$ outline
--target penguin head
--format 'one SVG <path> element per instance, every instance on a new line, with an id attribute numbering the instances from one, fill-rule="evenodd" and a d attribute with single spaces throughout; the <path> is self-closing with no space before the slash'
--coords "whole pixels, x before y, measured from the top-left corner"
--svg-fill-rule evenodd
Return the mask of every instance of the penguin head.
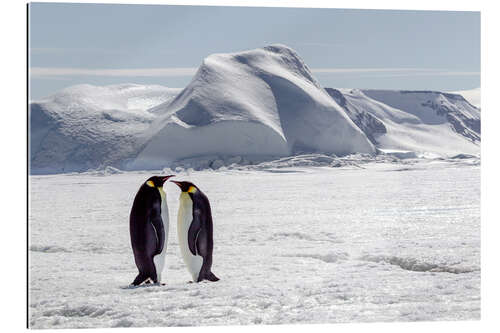
<path id="1" fill-rule="evenodd" d="M 181 182 L 175 181 L 171 181 L 174 183 L 177 185 L 178 185 L 182 192 L 185 192 L 193 194 L 194 193 L 198 191 L 198 189 L 193 183 L 185 181 L 179 181 Z"/>
<path id="2" fill-rule="evenodd" d="M 174 177 L 174 175 L 169 175 L 167 176 L 153 176 L 148 179 L 145 183 L 148 186 L 154 188 L 162 188 L 164 184 L 169 178 Z"/>

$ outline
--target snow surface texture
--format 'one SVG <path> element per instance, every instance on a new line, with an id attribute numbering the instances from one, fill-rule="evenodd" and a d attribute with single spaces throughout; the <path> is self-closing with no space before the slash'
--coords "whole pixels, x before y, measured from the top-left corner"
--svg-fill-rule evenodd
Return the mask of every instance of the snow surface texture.
<path id="1" fill-rule="evenodd" d="M 175 230 L 171 230 L 164 274 L 166 286 L 127 287 L 136 274 L 128 231 L 128 215 L 137 188 L 152 174 L 143 172 L 121 172 L 112 168 L 87 173 L 30 177 L 30 258 L 29 323 L 32 328 L 49 328 L 273 324 L 480 319 L 480 170 L 477 158 L 463 155 L 450 160 L 394 159 L 373 163 L 361 155 L 350 157 L 340 168 L 282 167 L 298 158 L 290 157 L 256 171 L 249 165 L 248 169 L 181 173 L 175 178 L 192 180 L 205 192 L 211 201 L 214 219 L 214 251 L 213 272 L 222 279 L 215 283 L 188 284 L 190 277 L 182 261 Z M 177 214 L 179 190 L 173 183 L 165 185 L 172 221 Z M 326 155 L 317 155 L 317 163 L 330 163 Z"/>
<path id="2" fill-rule="evenodd" d="M 156 114 L 147 110 L 155 105 L 170 100 L 178 94 L 181 89 L 166 88 L 161 86 L 147 86 L 131 84 L 112 85 L 101 87 L 84 84 L 70 87 L 39 101 L 32 102 L 30 106 L 30 160 L 32 173 L 56 173 L 72 171 L 83 171 L 105 165 L 114 165 L 118 162 L 133 156 L 142 144 L 139 140 L 139 134 L 147 130 Z"/>
<path id="3" fill-rule="evenodd" d="M 467 102 L 462 96 L 455 94 L 427 91 L 397 91 L 375 90 L 339 89 L 325 88 L 328 92 L 380 150 L 398 150 L 414 152 L 422 156 L 451 156 L 461 153 L 480 155 L 480 110 Z"/>

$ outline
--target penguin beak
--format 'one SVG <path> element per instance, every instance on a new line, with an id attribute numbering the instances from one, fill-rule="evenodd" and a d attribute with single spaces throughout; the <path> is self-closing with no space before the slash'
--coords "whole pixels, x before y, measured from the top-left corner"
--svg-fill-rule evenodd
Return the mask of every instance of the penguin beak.
<path id="1" fill-rule="evenodd" d="M 170 181 L 174 183 L 181 188 L 181 184 L 179 182 L 171 180 L 173 181 Z"/>
<path id="2" fill-rule="evenodd" d="M 169 176 L 164 176 L 166 177 L 162 178 L 162 183 L 165 183 L 169 178 L 174 177 L 176 176 L 174 175 L 167 175 Z"/>

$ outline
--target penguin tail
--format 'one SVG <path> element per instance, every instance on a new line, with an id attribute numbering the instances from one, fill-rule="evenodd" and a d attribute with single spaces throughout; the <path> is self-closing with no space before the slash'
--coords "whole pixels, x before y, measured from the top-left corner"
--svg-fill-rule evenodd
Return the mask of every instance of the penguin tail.
<path id="1" fill-rule="evenodd" d="M 214 282 L 219 281 L 219 278 L 215 276 L 212 272 L 209 272 L 206 277 L 207 280 Z"/>

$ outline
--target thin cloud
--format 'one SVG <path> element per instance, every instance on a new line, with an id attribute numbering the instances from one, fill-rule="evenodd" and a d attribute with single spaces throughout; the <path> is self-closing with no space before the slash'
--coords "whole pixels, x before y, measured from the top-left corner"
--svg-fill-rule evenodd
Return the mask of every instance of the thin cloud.
<path id="1" fill-rule="evenodd" d="M 403 73 L 399 73 L 389 74 L 377 75 L 377 77 L 397 77 L 418 76 L 478 76 L 482 73 L 478 72 L 470 71 L 433 71 L 431 72 L 425 72 Z"/>
<path id="2" fill-rule="evenodd" d="M 341 47 L 345 45 L 346 44 L 336 43 L 330 43 L 312 42 L 306 42 L 304 43 L 298 43 L 297 45 L 309 46 L 318 47 Z"/>
<path id="3" fill-rule="evenodd" d="M 32 67 L 30 71 L 30 75 L 35 78 L 50 77 L 73 76 L 91 76 L 114 77 L 166 77 L 187 76 L 191 76 L 195 74 L 198 68 L 192 67 L 159 68 L 118 69 L 93 69 L 71 68 L 61 68 L 39 67 Z"/>
<path id="4" fill-rule="evenodd" d="M 413 68 L 313 68 L 310 70 L 314 73 L 355 73 L 378 72 L 400 72 L 402 71 L 407 72 L 424 71 L 428 71 L 431 69 Z"/>
<path id="5" fill-rule="evenodd" d="M 120 48 L 107 49 L 99 48 L 68 48 L 46 47 L 32 47 L 29 49 L 30 55 L 55 55 L 59 56 L 78 55 L 128 55 L 134 52 L 134 49 Z M 177 53 L 171 49 L 167 50 L 155 50 L 155 54 L 168 55 Z"/>
<path id="6" fill-rule="evenodd" d="M 310 70 L 317 74 L 344 73 L 380 73 L 384 74 L 383 76 L 393 77 L 402 76 L 450 76 L 459 75 L 457 76 L 466 75 L 480 75 L 480 72 L 472 71 L 451 71 L 440 69 L 433 69 L 411 68 L 314 68 Z"/>
<path id="7" fill-rule="evenodd" d="M 56 78 L 76 76 L 124 77 L 174 77 L 193 76 L 198 69 L 194 67 L 147 68 L 123 69 L 94 69 L 72 68 L 33 67 L 32 67 L 30 71 L 31 78 Z M 316 74 L 368 74 L 380 77 L 421 76 L 471 76 L 480 75 L 480 72 L 474 71 L 452 71 L 440 69 L 404 68 L 312 68 L 311 71 Z"/>

